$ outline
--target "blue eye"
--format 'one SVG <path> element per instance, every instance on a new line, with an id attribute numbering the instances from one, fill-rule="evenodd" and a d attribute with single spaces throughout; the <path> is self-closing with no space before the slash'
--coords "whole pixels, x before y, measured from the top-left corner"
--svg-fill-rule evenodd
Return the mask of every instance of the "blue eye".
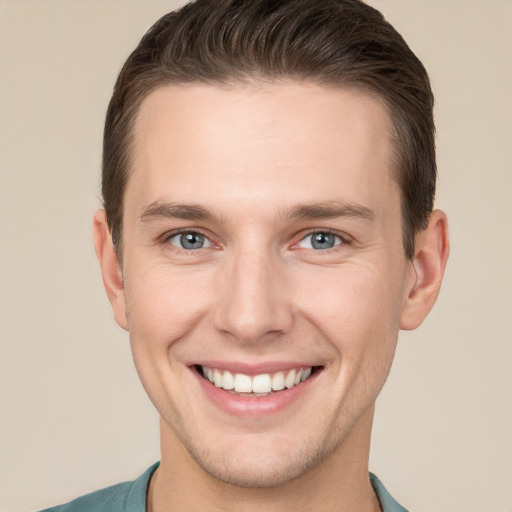
<path id="1" fill-rule="evenodd" d="M 168 241 L 171 244 L 183 249 L 190 250 L 196 250 L 205 248 L 211 246 L 211 242 L 203 235 L 197 232 L 189 231 L 191 232 L 186 232 L 180 233 L 169 238 Z"/>
<path id="2" fill-rule="evenodd" d="M 323 250 L 330 249 L 342 243 L 341 237 L 332 233 L 323 231 L 320 231 L 311 233 L 304 238 L 299 242 L 299 246 L 303 248 L 319 250 Z"/>

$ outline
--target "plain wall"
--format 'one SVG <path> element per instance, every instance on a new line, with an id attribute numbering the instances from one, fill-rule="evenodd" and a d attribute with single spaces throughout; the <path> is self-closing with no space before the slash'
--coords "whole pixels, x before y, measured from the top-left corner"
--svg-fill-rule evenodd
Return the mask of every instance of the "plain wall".
<path id="1" fill-rule="evenodd" d="M 35 1 L 3 0 L 0 9 L 0 512 L 19 512 L 44 508 L 118 481 L 135 478 L 159 457 L 157 415 L 142 389 L 132 364 L 127 335 L 113 322 L 92 247 L 91 217 L 99 203 L 99 173 L 103 117 L 115 78 L 125 58 L 152 22 L 178 2 L 139 0 Z M 399 30 L 429 70 L 437 100 L 436 111 L 440 178 L 437 204 L 449 214 L 453 250 L 438 304 L 419 331 L 401 334 L 394 366 L 377 406 L 370 465 L 400 502 L 415 512 L 512 512 L 511 386 L 512 382 L 512 218 L 510 200 L 512 193 L 511 147 L 512 143 L 512 2 L 508 0 L 373 0 Z"/>

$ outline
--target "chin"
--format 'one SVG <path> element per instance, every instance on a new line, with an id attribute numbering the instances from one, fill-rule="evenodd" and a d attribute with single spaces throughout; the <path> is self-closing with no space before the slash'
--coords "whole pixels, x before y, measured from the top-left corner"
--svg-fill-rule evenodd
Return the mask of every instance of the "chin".
<path id="1" fill-rule="evenodd" d="M 235 486 L 246 488 L 271 488 L 285 485 L 303 476 L 312 470 L 329 457 L 336 448 L 336 444 L 331 440 L 318 440 L 312 445 L 305 442 L 299 450 L 288 446 L 283 450 L 283 443 L 278 450 L 265 449 L 263 442 L 259 449 L 243 450 L 227 450 L 223 452 L 206 451 L 199 451 L 192 447 L 187 447 L 189 452 L 196 463 L 209 475 L 219 481 Z"/>

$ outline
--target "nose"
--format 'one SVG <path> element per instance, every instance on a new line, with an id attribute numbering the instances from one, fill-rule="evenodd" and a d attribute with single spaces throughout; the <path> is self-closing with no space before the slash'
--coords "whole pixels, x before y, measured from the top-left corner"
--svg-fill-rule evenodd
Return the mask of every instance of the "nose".
<path id="1" fill-rule="evenodd" d="M 290 288 L 286 283 L 286 270 L 269 255 L 245 251 L 226 263 L 219 275 L 218 288 L 219 292 L 214 317 L 215 328 L 224 333 L 228 333 L 242 343 L 256 343 L 289 332 L 293 322 L 293 313 L 290 298 L 291 292 Z"/>

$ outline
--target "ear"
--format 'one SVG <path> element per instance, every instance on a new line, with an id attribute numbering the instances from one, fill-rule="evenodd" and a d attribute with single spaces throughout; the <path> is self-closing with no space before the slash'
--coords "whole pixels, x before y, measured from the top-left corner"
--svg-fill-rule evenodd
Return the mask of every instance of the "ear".
<path id="1" fill-rule="evenodd" d="M 122 271 L 116 251 L 113 245 L 111 236 L 104 210 L 98 210 L 95 214 L 93 220 L 93 228 L 95 251 L 100 264 L 104 286 L 108 297 L 113 309 L 114 317 L 119 326 L 126 330 L 128 325 L 126 311 L 125 291 L 124 287 Z"/>
<path id="2" fill-rule="evenodd" d="M 413 273 L 412 283 L 409 287 L 408 294 L 401 313 L 400 328 L 406 330 L 416 329 L 424 320 L 432 308 L 437 298 L 440 288 L 449 253 L 449 242 L 447 218 L 444 212 L 437 210 L 431 214 L 427 228 L 418 234 L 416 238 L 415 253 L 412 263 Z"/>

